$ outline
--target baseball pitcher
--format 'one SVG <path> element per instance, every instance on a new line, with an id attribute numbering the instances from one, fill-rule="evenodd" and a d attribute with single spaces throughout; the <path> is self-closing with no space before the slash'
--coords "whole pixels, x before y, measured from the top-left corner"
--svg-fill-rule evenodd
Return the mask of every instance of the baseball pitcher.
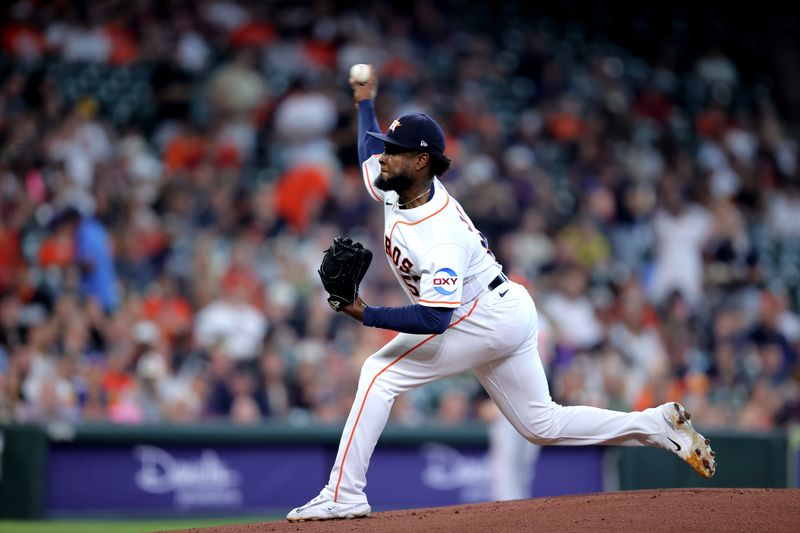
<path id="1" fill-rule="evenodd" d="M 411 304 L 405 307 L 368 306 L 359 296 L 359 285 L 370 264 L 373 253 L 348 238 L 336 238 L 323 257 L 319 273 L 333 311 L 345 313 L 367 326 L 394 330 L 401 333 L 364 362 L 356 396 L 346 422 L 328 482 L 317 497 L 287 514 L 290 521 L 337 519 L 367 516 L 371 511 L 365 491 L 368 463 L 398 394 L 444 377 L 472 370 L 505 417 L 521 435 L 535 444 L 653 446 L 672 451 L 692 466 L 702 476 L 711 478 L 717 466 L 708 440 L 693 429 L 689 415 L 680 404 L 670 403 L 639 412 L 624 413 L 584 406 L 561 406 L 552 401 L 537 349 L 538 321 L 535 304 L 525 288 L 507 279 L 484 237 L 455 198 L 451 197 L 440 180 L 450 167 L 442 129 L 426 114 L 410 113 L 393 120 L 385 133 L 380 133 L 373 106 L 378 78 L 373 68 L 368 81 L 350 80 L 358 110 L 359 126 L 358 149 L 366 192 L 383 207 L 385 218 L 383 254 Z"/>

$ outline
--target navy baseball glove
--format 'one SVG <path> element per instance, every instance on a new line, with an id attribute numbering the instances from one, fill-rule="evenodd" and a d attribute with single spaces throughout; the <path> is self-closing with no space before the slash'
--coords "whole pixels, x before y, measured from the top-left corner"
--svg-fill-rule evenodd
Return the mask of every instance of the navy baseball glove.
<path id="1" fill-rule="evenodd" d="M 338 312 L 348 305 L 354 302 L 358 295 L 359 285 L 370 265 L 373 254 L 360 243 L 352 241 L 350 238 L 336 237 L 330 247 L 324 252 L 324 256 L 318 272 L 325 290 L 329 293 L 328 302 L 332 309 Z"/>

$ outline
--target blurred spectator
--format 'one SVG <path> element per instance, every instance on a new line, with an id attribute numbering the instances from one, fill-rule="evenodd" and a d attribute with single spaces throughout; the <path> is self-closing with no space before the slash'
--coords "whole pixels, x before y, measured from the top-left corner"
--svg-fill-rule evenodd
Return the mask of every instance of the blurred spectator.
<path id="1" fill-rule="evenodd" d="M 51 160 L 63 162 L 66 174 L 67 182 L 64 186 L 66 189 L 77 188 L 86 190 L 90 189 L 95 178 L 95 168 L 98 164 L 107 162 L 112 154 L 111 141 L 106 131 L 95 119 L 98 108 L 98 101 L 88 98 L 80 101 L 73 111 L 58 129 L 54 131 L 48 143 L 47 154 Z"/>
<path id="2" fill-rule="evenodd" d="M 22 302 L 17 294 L 10 292 L 0 293 L 0 346 L 4 350 L 6 358 L 10 355 L 10 351 L 17 347 L 26 344 L 27 328 L 22 320 Z"/>
<path id="3" fill-rule="evenodd" d="M 653 222 L 656 259 L 654 277 L 651 290 L 656 302 L 661 304 L 672 291 L 678 291 L 693 306 L 699 305 L 703 292 L 702 284 L 703 274 L 702 252 L 711 231 L 711 219 L 706 208 L 690 203 L 680 185 L 673 182 L 672 177 L 666 176 L 661 193 L 662 207 L 657 210 Z"/>
<path id="4" fill-rule="evenodd" d="M 738 425 L 739 429 L 754 431 L 767 431 L 774 427 L 778 413 L 782 405 L 781 399 L 779 393 L 768 381 L 764 380 L 756 383 L 753 389 L 750 399 L 743 409 L 740 416 Z"/>
<path id="5" fill-rule="evenodd" d="M 165 147 L 163 164 L 165 169 L 168 174 L 172 175 L 195 169 L 206 157 L 208 152 L 207 148 L 208 142 L 191 123 L 183 122 L 181 126 L 178 130 L 171 138 Z"/>
<path id="6" fill-rule="evenodd" d="M 200 347 L 209 347 L 217 341 L 223 342 L 230 357 L 238 361 L 251 360 L 258 356 L 268 325 L 267 321 L 262 312 L 248 303 L 251 288 L 240 275 L 236 274 L 229 278 L 227 285 L 216 299 L 198 311 L 195 329 L 195 334 Z"/>
<path id="7" fill-rule="evenodd" d="M 288 168 L 315 165 L 321 167 L 328 167 L 336 164 L 334 148 L 329 137 L 337 122 L 337 111 L 334 103 L 328 95 L 312 88 L 302 81 L 296 81 L 290 88 L 286 96 L 275 108 L 274 124 L 276 141 L 285 153 L 281 154 L 282 163 Z"/>
<path id="8" fill-rule="evenodd" d="M 623 182 L 617 190 L 616 212 L 609 231 L 614 256 L 618 263 L 629 271 L 642 272 L 648 262 L 654 242 L 654 228 L 649 216 L 655 208 L 656 196 L 652 186 L 642 183 Z"/>
<path id="9" fill-rule="evenodd" d="M 784 301 L 781 295 L 767 290 L 761 293 L 760 302 L 761 310 L 759 319 L 750 333 L 749 338 L 761 352 L 761 363 L 765 377 L 771 378 L 773 382 L 778 383 L 788 376 L 790 370 L 796 364 L 797 354 L 784 333 L 784 329 L 793 339 L 797 339 L 797 318 L 792 316 L 786 311 Z"/>
<path id="10" fill-rule="evenodd" d="M 544 299 L 543 306 L 549 316 L 553 321 L 553 325 L 557 333 L 557 345 L 570 350 L 581 350 L 593 348 L 600 343 L 603 337 L 603 329 L 596 315 L 593 304 L 586 294 L 587 282 L 586 274 L 580 267 L 573 265 L 565 268 L 561 273 L 557 290 Z"/>
<path id="11" fill-rule="evenodd" d="M 463 392 L 456 389 L 452 389 L 442 394 L 438 400 L 439 404 L 438 406 L 436 419 L 437 423 L 443 426 L 456 426 L 465 422 L 470 415 L 468 398 Z"/>
<path id="12" fill-rule="evenodd" d="M 714 88 L 718 87 L 723 88 L 728 91 L 732 91 L 735 85 L 738 81 L 738 72 L 736 66 L 725 54 L 723 50 L 718 47 L 714 47 L 709 50 L 698 61 L 696 67 L 697 73 L 704 82 L 710 85 Z"/>
<path id="13" fill-rule="evenodd" d="M 305 232 L 313 221 L 318 218 L 320 212 L 329 193 L 330 185 L 324 171 L 315 166 L 295 166 L 280 177 L 275 192 L 276 211 L 288 225 L 301 233 Z"/>
<path id="14" fill-rule="evenodd" d="M 610 247 L 607 239 L 597 228 L 596 223 L 590 220 L 588 216 L 582 216 L 561 230 L 559 237 L 559 242 L 564 249 L 565 260 L 575 263 L 588 271 L 599 265 L 603 265 L 608 260 L 610 253 Z"/>
<path id="15" fill-rule="evenodd" d="M 164 407 L 160 389 L 161 384 L 167 374 L 167 367 L 161 355 L 156 352 L 149 352 L 140 356 L 135 370 L 138 380 L 136 386 L 136 405 L 141 409 L 141 422 L 160 422 L 164 420 Z"/>
<path id="16" fill-rule="evenodd" d="M 194 318 L 194 312 L 188 300 L 180 293 L 177 280 L 168 276 L 162 276 L 150 285 L 149 289 L 142 302 L 142 311 L 143 317 L 151 321 L 158 326 L 160 333 L 166 336 L 170 342 L 176 342 L 181 338 L 190 334 Z"/>
<path id="17" fill-rule="evenodd" d="M 500 250 L 508 263 L 506 267 L 510 270 L 517 268 L 522 269 L 528 276 L 535 276 L 554 259 L 556 252 L 554 243 L 546 234 L 544 225 L 545 221 L 541 214 L 534 211 L 527 211 L 517 231 L 509 234 L 501 240 Z"/>
<path id="18" fill-rule="evenodd" d="M 707 248 L 710 256 L 706 269 L 706 279 L 718 286 L 724 286 L 730 290 L 736 290 L 749 284 L 760 281 L 755 270 L 756 262 L 755 252 L 751 245 L 746 230 L 744 216 L 734 202 L 726 199 L 720 199 L 712 207 L 712 226 L 708 238 Z"/>
<path id="19" fill-rule="evenodd" d="M 800 238 L 800 224 L 796 224 L 796 217 L 798 212 L 800 212 L 800 183 L 786 183 L 775 191 L 768 199 L 767 222 L 770 228 L 777 236 L 789 238 Z"/>
<path id="20" fill-rule="evenodd" d="M 254 68 L 255 60 L 253 53 L 247 48 L 236 52 L 232 62 L 219 69 L 213 76 L 209 83 L 208 98 L 214 112 L 220 115 L 236 119 L 250 119 L 254 110 L 260 105 L 267 94 L 265 85 L 261 76 Z"/>
<path id="21" fill-rule="evenodd" d="M 76 208 L 68 207 L 55 218 L 53 225 L 58 235 L 64 236 L 68 239 L 72 239 L 74 255 L 71 259 L 76 263 L 80 272 L 80 289 L 82 297 L 95 299 L 107 313 L 113 312 L 119 301 L 118 290 L 110 237 L 102 223 L 94 217 L 83 216 Z"/>
<path id="22" fill-rule="evenodd" d="M 296 405 L 298 392 L 289 378 L 283 358 L 276 352 L 267 349 L 260 357 L 260 370 L 259 374 L 260 380 L 257 386 L 256 397 L 265 416 L 269 416 L 277 418 L 283 418 L 287 417 L 292 407 Z"/>
<path id="23" fill-rule="evenodd" d="M 638 284 L 632 283 L 623 289 L 619 299 L 620 307 L 620 320 L 610 327 L 609 336 L 612 343 L 626 358 L 631 365 L 631 378 L 644 381 L 661 371 L 668 366 L 668 357 L 661 339 L 655 310 L 647 304 L 643 290 Z"/>
<path id="24" fill-rule="evenodd" d="M 258 423 L 261 419 L 259 408 L 255 400 L 250 395 L 238 395 L 233 400 L 230 419 L 237 424 L 251 424 Z"/>
<path id="25" fill-rule="evenodd" d="M 2 35 L 2 44 L 4 53 L 22 62 L 31 64 L 41 59 L 45 52 L 46 44 L 42 30 L 34 25 L 26 21 L 34 7 L 30 2 L 17 2 L 10 11 L 11 19 L 4 29 Z"/>
<path id="26" fill-rule="evenodd" d="M 15 227 L 5 221 L 5 216 L 0 216 L 0 292 L 11 289 L 18 286 L 23 280 L 25 269 L 25 264 L 21 246 L 19 233 Z"/>

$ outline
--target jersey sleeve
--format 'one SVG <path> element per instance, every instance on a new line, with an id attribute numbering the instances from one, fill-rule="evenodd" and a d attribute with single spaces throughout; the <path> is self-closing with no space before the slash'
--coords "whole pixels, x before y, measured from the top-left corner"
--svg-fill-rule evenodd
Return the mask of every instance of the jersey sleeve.
<path id="1" fill-rule="evenodd" d="M 359 130 L 358 137 L 358 148 L 359 160 L 361 164 L 374 155 L 383 153 L 384 148 L 384 142 L 369 135 L 366 132 L 373 132 L 380 133 L 380 129 L 372 100 L 363 100 L 359 103 L 358 112 L 358 126 Z"/>
<path id="2" fill-rule="evenodd" d="M 380 172 L 380 165 L 377 159 L 383 151 L 383 142 L 366 134 L 367 131 L 380 132 L 372 100 L 364 100 L 359 103 L 358 116 L 358 151 L 362 174 L 367 191 L 374 200 L 384 203 L 385 193 L 374 186 L 373 182 Z"/>
<path id="3" fill-rule="evenodd" d="M 421 272 L 419 304 L 424 306 L 445 307 L 455 308 L 461 305 L 463 281 L 467 263 L 467 257 L 466 248 L 457 244 L 449 243 L 435 246 L 427 251 L 423 257 Z"/>

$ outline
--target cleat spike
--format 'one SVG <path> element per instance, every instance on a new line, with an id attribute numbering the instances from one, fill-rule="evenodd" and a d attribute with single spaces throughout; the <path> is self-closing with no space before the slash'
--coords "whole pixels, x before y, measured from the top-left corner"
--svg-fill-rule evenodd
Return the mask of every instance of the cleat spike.
<path id="1" fill-rule="evenodd" d="M 698 448 L 696 448 L 695 451 L 695 453 L 698 457 L 701 456 L 701 450 Z"/>

